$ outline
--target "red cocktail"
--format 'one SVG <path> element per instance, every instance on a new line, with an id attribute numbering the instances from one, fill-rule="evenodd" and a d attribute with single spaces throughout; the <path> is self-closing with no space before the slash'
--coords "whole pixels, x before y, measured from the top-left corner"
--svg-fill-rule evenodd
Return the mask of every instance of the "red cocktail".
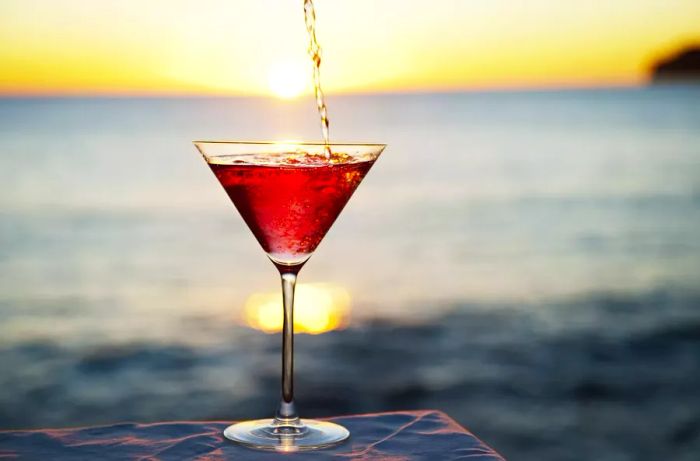
<path id="1" fill-rule="evenodd" d="M 246 159 L 214 159 L 209 165 L 264 250 L 275 263 L 287 265 L 297 264 L 306 260 L 312 254 L 342 210 L 353 193 L 373 164 L 375 159 L 355 161 L 351 157 L 333 153 L 330 159 L 297 152 Z"/>

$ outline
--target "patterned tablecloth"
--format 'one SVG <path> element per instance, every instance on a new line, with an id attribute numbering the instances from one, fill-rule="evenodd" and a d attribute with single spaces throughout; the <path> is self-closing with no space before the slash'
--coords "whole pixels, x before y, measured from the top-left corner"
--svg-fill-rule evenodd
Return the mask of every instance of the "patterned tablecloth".
<path id="1" fill-rule="evenodd" d="M 437 461 L 441 460 L 504 461 L 501 456 L 445 414 L 437 411 L 412 411 L 336 417 L 329 419 L 347 427 L 351 433 L 350 440 L 335 448 L 317 451 L 286 454 L 256 451 L 241 447 L 223 438 L 222 431 L 231 422 L 167 422 L 148 424 L 124 423 L 105 426 L 78 428 L 4 431 L 0 432 L 0 459 L 53 460 L 196 460 L 204 461 L 225 460 L 346 460 L 405 461 L 416 460 Z"/>

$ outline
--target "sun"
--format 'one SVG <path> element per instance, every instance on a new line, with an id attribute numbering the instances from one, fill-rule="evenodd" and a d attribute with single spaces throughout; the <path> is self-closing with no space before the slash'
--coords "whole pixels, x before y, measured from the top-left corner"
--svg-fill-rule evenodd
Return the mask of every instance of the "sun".
<path id="1" fill-rule="evenodd" d="M 269 70 L 268 75 L 268 83 L 271 93 L 280 98 L 289 99 L 299 96 L 304 90 L 310 77 L 306 71 L 306 68 L 299 63 L 288 61 L 282 61 L 272 65 Z"/>

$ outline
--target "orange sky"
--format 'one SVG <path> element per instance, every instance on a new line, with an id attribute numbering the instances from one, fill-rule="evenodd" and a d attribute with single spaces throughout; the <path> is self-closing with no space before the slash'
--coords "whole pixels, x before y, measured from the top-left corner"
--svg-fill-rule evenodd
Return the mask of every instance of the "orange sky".
<path id="1" fill-rule="evenodd" d="M 421 2 L 406 0 L 316 0 L 318 36 L 324 53 L 322 75 L 325 92 L 423 91 L 480 88 L 622 85 L 643 83 L 650 60 L 684 43 L 700 41 L 700 0 L 558 0 L 438 0 Z M 300 85 L 310 87 L 310 63 L 306 57 L 307 40 L 301 0 L 1 0 L 0 5 L 0 94 L 180 94 L 269 94 L 279 68 L 309 75 Z"/>

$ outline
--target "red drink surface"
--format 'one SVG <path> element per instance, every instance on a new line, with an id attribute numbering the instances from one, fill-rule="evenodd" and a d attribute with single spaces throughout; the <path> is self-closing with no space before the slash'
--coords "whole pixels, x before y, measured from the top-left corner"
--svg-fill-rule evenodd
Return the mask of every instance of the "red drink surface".
<path id="1" fill-rule="evenodd" d="M 309 157 L 308 161 L 294 157 L 287 162 L 280 156 L 265 164 L 265 158 L 247 163 L 239 158 L 229 163 L 210 163 L 210 167 L 264 250 L 278 263 L 293 264 L 305 261 L 316 248 L 340 213 L 353 193 L 373 164 L 374 160 L 338 163 L 319 161 L 317 157 Z M 217 162 L 222 159 L 213 159 Z"/>

